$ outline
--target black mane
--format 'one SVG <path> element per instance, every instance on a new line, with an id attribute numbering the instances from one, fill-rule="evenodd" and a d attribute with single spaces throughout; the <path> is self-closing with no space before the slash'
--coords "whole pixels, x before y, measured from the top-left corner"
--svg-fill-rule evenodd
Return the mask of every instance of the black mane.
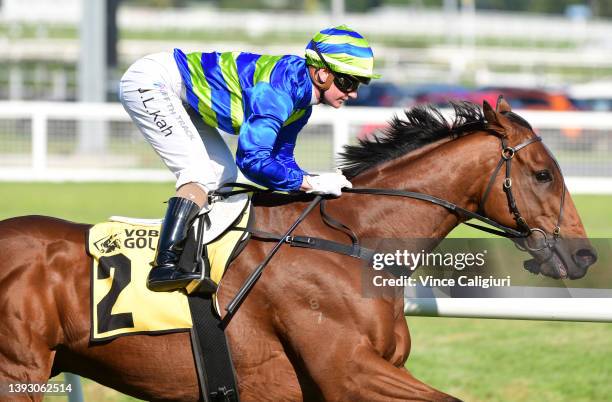
<path id="1" fill-rule="evenodd" d="M 406 120 L 394 116 L 388 128 L 383 131 L 383 135 L 375 137 L 371 140 L 359 140 L 358 145 L 345 146 L 345 150 L 340 156 L 340 167 L 346 177 L 350 179 L 367 170 L 383 162 L 393 159 L 424 146 L 445 138 L 456 138 L 466 133 L 485 128 L 485 120 L 479 105 L 468 102 L 450 102 L 455 112 L 454 120 L 450 123 L 445 119 L 436 107 L 429 105 L 415 107 L 405 112 Z"/>

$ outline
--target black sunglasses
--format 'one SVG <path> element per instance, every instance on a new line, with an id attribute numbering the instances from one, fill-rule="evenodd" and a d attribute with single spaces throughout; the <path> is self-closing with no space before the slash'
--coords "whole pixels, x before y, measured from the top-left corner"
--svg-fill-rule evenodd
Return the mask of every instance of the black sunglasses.
<path id="1" fill-rule="evenodd" d="M 326 68 L 333 74 L 334 78 L 334 82 L 337 88 L 343 92 L 347 93 L 351 92 L 356 91 L 361 83 L 368 84 L 370 80 L 369 78 L 360 78 L 360 79 L 350 75 L 336 72 L 331 68 L 319 50 L 315 42 L 311 41 L 314 49 L 323 63 Z"/>

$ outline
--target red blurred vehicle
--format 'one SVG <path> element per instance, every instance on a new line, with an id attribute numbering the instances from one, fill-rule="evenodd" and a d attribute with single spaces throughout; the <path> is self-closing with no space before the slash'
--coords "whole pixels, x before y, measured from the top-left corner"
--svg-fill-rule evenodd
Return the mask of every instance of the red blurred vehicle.
<path id="1" fill-rule="evenodd" d="M 491 86 L 472 90 L 460 87 L 444 87 L 436 88 L 432 87 L 430 91 L 415 93 L 413 104 L 431 104 L 442 108 L 449 107 L 449 101 L 468 101 L 480 105 L 486 100 L 491 105 L 495 106 L 499 95 L 503 95 L 513 109 L 552 111 L 574 111 L 578 109 L 565 93 L 558 91 L 550 91 L 539 89 L 508 87 L 495 87 Z M 370 124 L 362 127 L 358 135 L 359 139 L 365 139 L 386 126 L 379 124 Z M 573 139 L 577 139 L 583 131 L 578 128 L 566 127 L 561 129 L 563 136 Z"/>
<path id="2" fill-rule="evenodd" d="M 499 95 L 500 93 L 508 101 L 513 109 L 537 110 L 560 111 L 575 111 L 577 108 L 568 97 L 567 95 L 559 91 L 552 91 L 537 89 L 506 87 L 485 87 L 478 90 Z"/>

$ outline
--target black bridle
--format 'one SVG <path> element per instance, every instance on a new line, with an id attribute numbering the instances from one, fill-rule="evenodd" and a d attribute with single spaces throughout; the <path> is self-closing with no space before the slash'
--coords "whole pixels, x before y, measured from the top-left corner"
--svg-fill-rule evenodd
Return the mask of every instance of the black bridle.
<path id="1" fill-rule="evenodd" d="M 544 245 L 540 247 L 531 247 L 526 240 L 520 245 L 515 242 L 519 248 L 533 252 L 548 249 L 552 251 L 560 235 L 565 195 L 565 186 L 562 182 L 563 187 L 557 224 L 553 230 L 553 242 L 549 241 L 546 233 L 543 229 L 530 227 L 518 209 L 512 190 L 511 168 L 514 156 L 520 151 L 531 144 L 542 141 L 541 137 L 535 136 L 514 147 L 508 146 L 505 137 L 501 137 L 501 158 L 492 174 L 476 213 L 443 199 L 423 193 L 399 190 L 378 188 L 347 188 L 342 191 L 348 193 L 406 197 L 426 201 L 443 207 L 468 219 L 476 219 L 498 229 L 493 229 L 464 221 L 465 224 L 483 231 L 514 239 L 527 239 L 535 233 L 542 233 Z M 325 211 L 325 200 L 318 194 L 284 235 L 280 236 L 248 228 L 235 228 L 231 230 L 239 230 L 247 232 L 264 240 L 272 240 L 277 242 L 276 246 L 269 252 L 263 262 L 251 273 L 227 307 L 227 313 L 223 320 L 223 327 L 227 326 L 236 312 L 259 278 L 273 255 L 285 242 L 295 247 L 302 247 L 325 250 L 368 260 L 372 257 L 372 250 L 365 249 L 359 245 L 359 240 L 352 230 L 345 225 L 329 216 Z M 320 205 L 322 218 L 327 225 L 343 232 L 351 238 L 353 245 L 349 246 L 328 240 L 302 236 L 293 236 L 292 232 L 316 205 Z M 507 198 L 509 210 L 517 224 L 517 229 L 501 224 L 487 217 L 484 211 L 486 202 L 499 172 L 504 164 L 506 168 L 503 189 Z M 227 183 L 221 187 L 229 187 L 229 191 L 214 191 L 209 197 L 226 197 L 235 194 L 254 191 L 263 192 L 271 192 L 248 185 L 233 183 Z M 547 148 L 542 143 L 551 158 L 562 176 L 559 164 Z M 235 191 L 233 187 L 240 188 Z"/>
<path id="2" fill-rule="evenodd" d="M 552 249 L 560 235 L 561 231 L 560 227 L 563 213 L 565 194 L 565 186 L 564 184 L 560 203 L 559 216 L 555 227 L 552 232 L 554 241 L 549 240 L 545 231 L 537 227 L 530 227 L 518 208 L 512 189 L 513 185 L 511 174 L 512 160 L 519 151 L 536 142 L 541 142 L 542 138 L 537 135 L 514 147 L 508 146 L 505 137 L 501 137 L 501 157 L 489 180 L 486 190 L 479 204 L 477 212 L 473 212 L 443 199 L 423 193 L 399 190 L 375 188 L 361 188 L 343 189 L 343 191 L 349 193 L 378 195 L 397 196 L 423 200 L 443 207 L 451 211 L 462 215 L 468 219 L 475 219 L 494 227 L 495 229 L 467 222 L 463 222 L 467 225 L 486 232 L 509 238 L 520 239 L 527 239 L 535 233 L 542 235 L 544 245 L 540 247 L 532 247 L 525 241 L 521 246 L 530 251 L 539 251 L 547 248 Z M 503 165 L 506 167 L 503 187 L 508 203 L 509 210 L 517 224 L 517 229 L 502 224 L 487 217 L 484 211 L 485 205 L 494 183 Z M 558 162 L 545 146 L 547 152 L 563 177 Z"/>
<path id="3" fill-rule="evenodd" d="M 425 193 L 402 190 L 381 188 L 345 188 L 341 191 L 346 193 L 393 196 L 422 200 L 442 207 L 454 213 L 464 216 L 467 220 L 474 219 L 493 227 L 492 228 L 468 222 L 462 223 L 485 232 L 512 239 L 527 239 L 535 233 L 539 233 L 543 238 L 543 247 L 532 247 L 526 242 L 518 246 L 524 250 L 539 251 L 546 249 L 552 249 L 560 236 L 566 190 L 560 166 L 558 162 L 543 142 L 541 137 L 536 135 L 514 147 L 508 145 L 505 137 L 500 137 L 501 143 L 501 156 L 499 161 L 492 173 L 476 213 L 451 202 Z M 530 226 L 519 211 L 513 192 L 513 182 L 511 176 L 512 161 L 517 153 L 528 146 L 540 141 L 557 168 L 562 179 L 562 192 L 557 223 L 552 231 L 552 241 L 548 239 L 548 235 L 544 229 Z M 486 216 L 485 205 L 498 175 L 503 166 L 505 166 L 505 176 L 502 187 L 507 199 L 509 211 L 516 222 L 517 228 L 504 225 Z M 232 188 L 228 191 L 216 190 L 212 196 L 228 197 L 235 194 L 249 192 L 272 192 L 272 190 L 261 188 L 240 183 L 226 183 L 221 187 Z M 322 199 L 321 204 L 323 208 L 327 199 Z M 353 243 L 356 244 L 355 240 L 356 236 L 352 235 Z M 347 227 L 348 231 L 353 232 Z"/>
<path id="4" fill-rule="evenodd" d="M 478 212 L 484 215 L 484 210 L 485 204 L 496 177 L 501 169 L 502 165 L 506 164 L 506 171 L 505 178 L 503 182 L 503 190 L 506 195 L 509 209 L 513 216 L 518 228 L 528 237 L 536 233 L 540 233 L 543 237 L 544 246 L 537 248 L 532 248 L 527 244 L 523 245 L 530 251 L 540 251 L 547 247 L 552 248 L 546 233 L 543 229 L 530 227 L 525 219 L 521 214 L 517 206 L 512 190 L 511 168 L 514 155 L 522 149 L 535 142 L 541 142 L 563 178 L 559 164 L 543 143 L 541 137 L 536 136 L 514 147 L 507 146 L 505 138 L 501 138 L 502 151 L 500 160 L 489 182 L 484 195 L 480 202 Z M 554 242 L 560 237 L 561 229 L 560 227 L 563 214 L 565 195 L 566 189 L 563 183 L 558 220 L 552 232 Z"/>

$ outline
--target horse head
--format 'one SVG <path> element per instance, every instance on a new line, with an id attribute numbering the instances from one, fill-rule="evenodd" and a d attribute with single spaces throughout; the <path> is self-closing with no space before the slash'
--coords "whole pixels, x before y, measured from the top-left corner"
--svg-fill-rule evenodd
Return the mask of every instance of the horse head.
<path id="1" fill-rule="evenodd" d="M 524 265 L 527 270 L 555 278 L 581 278 L 586 274 L 588 267 L 595 263 L 597 256 L 595 251 L 587 239 L 586 233 L 571 197 L 567 191 L 561 170 L 557 161 L 535 133 L 529 123 L 512 111 L 510 106 L 500 95 L 495 111 L 485 100 L 483 108 L 487 131 L 499 137 L 501 141 L 501 153 L 499 162 L 482 195 L 480 208 L 481 212 L 490 218 L 506 226 L 512 227 L 522 232 L 523 236 L 513 239 L 516 245 L 530 253 L 533 259 L 526 261 Z"/>
<path id="2" fill-rule="evenodd" d="M 358 210 L 359 215 L 345 219 L 362 222 L 361 232 L 368 237 L 425 238 L 441 240 L 459 223 L 476 218 L 498 228 L 497 233 L 512 239 L 518 247 L 528 252 L 534 258 L 525 262 L 524 267 L 531 272 L 557 278 L 581 278 L 598 257 L 590 243 L 570 195 L 567 191 L 559 165 L 527 121 L 512 111 L 510 105 L 500 96 L 494 110 L 485 100 L 482 110 L 476 105 L 466 102 L 454 102 L 455 119 L 449 123 L 438 109 L 427 106 L 419 106 L 405 112 L 406 120 L 395 116 L 387 130 L 373 140 L 346 147 L 342 157 L 343 172 L 355 182 L 353 192 L 362 186 L 361 193 L 390 194 L 379 189 L 395 189 L 394 200 L 387 199 L 375 208 Z M 381 210 L 393 216 L 383 225 Z M 411 214 L 403 214 L 405 204 L 410 203 Z M 345 209 L 337 213 L 351 214 Z M 373 186 L 380 188 L 372 193 Z"/>

